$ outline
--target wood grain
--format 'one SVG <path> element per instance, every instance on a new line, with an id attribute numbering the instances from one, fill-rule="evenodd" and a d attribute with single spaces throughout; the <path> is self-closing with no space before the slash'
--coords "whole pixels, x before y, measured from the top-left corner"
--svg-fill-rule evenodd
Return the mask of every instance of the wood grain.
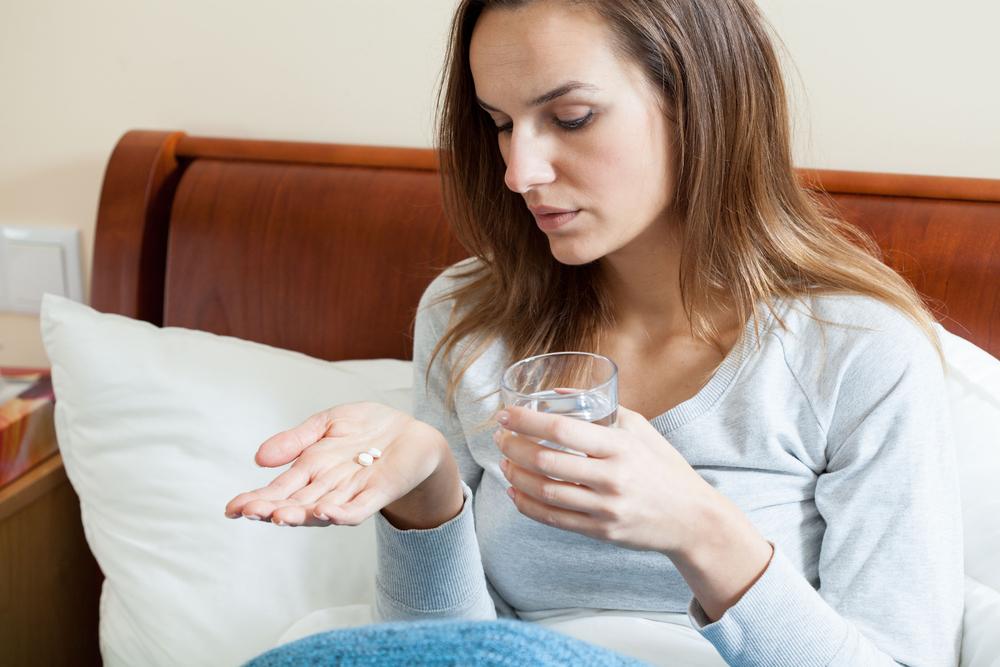
<path id="1" fill-rule="evenodd" d="M 435 151 L 428 149 L 280 141 L 271 141 L 184 136 L 176 144 L 176 154 L 179 159 L 208 159 L 246 161 L 262 161 L 337 166 L 349 166 L 437 171 L 438 159 Z"/>
<path id="2" fill-rule="evenodd" d="M 158 324 L 162 321 L 163 284 L 166 264 L 166 242 L 169 229 L 169 214 L 175 188 L 182 169 L 175 156 L 175 146 L 183 132 L 130 131 L 121 138 L 113 151 L 105 173 L 99 204 L 95 234 L 90 304 L 97 310 L 116 313 Z"/>
<path id="3" fill-rule="evenodd" d="M 65 476 L 60 456 L 56 455 L 0 491 L 0 643 L 0 663 L 6 667 L 44 665 L 75 667 L 101 664 L 99 648 L 97 603 L 100 593 L 102 575 L 86 544 L 80 520 L 79 500 Z"/>
<path id="4" fill-rule="evenodd" d="M 900 197 L 876 197 L 844 194 L 835 196 L 836 203 L 845 218 L 855 222 L 872 234 L 884 252 L 884 260 L 913 284 L 944 327 L 1000 358 L 1000 204 L 965 200 L 936 200 Z"/>
<path id="5" fill-rule="evenodd" d="M 420 295 L 438 271 L 467 255 L 446 226 L 441 206 L 438 175 L 429 171 L 199 159 L 188 167 L 177 189 L 172 211 L 164 301 L 163 324 L 209 331 L 293 350 L 323 359 L 411 358 L 412 351 L 411 327 Z"/>
<path id="6" fill-rule="evenodd" d="M 850 171 L 830 170 L 800 169 L 798 173 L 801 181 L 807 187 L 833 193 L 952 200 L 992 202 L 1000 202 L 1000 180 L 989 179 L 945 177 L 924 175 L 892 174 Z"/>

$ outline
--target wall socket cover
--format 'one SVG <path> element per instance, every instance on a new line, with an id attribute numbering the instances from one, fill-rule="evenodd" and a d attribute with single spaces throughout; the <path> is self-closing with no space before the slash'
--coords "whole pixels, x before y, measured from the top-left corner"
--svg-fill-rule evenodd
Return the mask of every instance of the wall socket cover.
<path id="1" fill-rule="evenodd" d="M 0 311 L 39 314 L 42 294 L 48 291 L 83 303 L 80 241 L 80 229 L 72 227 L 25 226 L 0 226 Z"/>

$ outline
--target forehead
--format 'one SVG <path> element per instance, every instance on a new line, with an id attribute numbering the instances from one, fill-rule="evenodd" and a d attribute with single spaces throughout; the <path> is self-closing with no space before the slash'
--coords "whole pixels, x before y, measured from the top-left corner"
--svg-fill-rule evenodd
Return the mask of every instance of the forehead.
<path id="1" fill-rule="evenodd" d="M 621 80 L 625 66 L 614 52 L 611 32 L 597 13 L 587 7 L 571 7 L 559 2 L 535 2 L 515 9 L 489 9 L 480 16 L 472 36 L 469 58 L 477 95 L 487 102 L 522 102 L 568 80 L 586 81 L 604 89 Z"/>

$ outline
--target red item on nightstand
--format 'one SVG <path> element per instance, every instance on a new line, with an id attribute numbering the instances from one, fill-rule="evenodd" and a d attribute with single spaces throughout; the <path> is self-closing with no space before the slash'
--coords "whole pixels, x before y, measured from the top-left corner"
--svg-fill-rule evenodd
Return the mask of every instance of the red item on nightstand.
<path id="1" fill-rule="evenodd" d="M 14 397 L 0 403 L 0 486 L 18 477 L 26 471 L 56 453 L 58 449 L 54 428 L 54 394 L 49 369 L 0 367 L 0 376 L 10 384 L 23 384 L 24 388 Z"/>

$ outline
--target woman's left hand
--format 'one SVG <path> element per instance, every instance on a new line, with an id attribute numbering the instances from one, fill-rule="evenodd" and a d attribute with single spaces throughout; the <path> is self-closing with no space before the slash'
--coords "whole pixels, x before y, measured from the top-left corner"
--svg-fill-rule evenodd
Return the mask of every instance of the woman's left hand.
<path id="1" fill-rule="evenodd" d="M 638 550 L 654 550 L 672 556 L 699 542 L 708 516 L 730 503 L 720 502 L 722 496 L 696 472 L 668 441 L 640 414 L 619 406 L 616 429 L 565 416 L 543 413 L 521 407 L 505 408 L 509 418 L 504 424 L 501 414 L 497 415 L 502 426 L 493 437 L 507 461 L 500 466 L 513 488 L 512 498 L 520 513 L 545 524 Z M 586 454 L 586 458 L 540 445 L 530 438 L 543 439 Z"/>

